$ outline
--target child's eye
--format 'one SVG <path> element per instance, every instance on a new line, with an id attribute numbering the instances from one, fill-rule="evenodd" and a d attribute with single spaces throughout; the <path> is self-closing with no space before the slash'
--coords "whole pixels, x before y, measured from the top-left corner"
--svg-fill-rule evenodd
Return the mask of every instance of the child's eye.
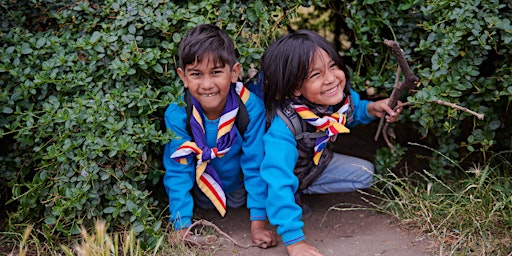
<path id="1" fill-rule="evenodd" d="M 214 70 L 212 73 L 213 75 L 220 74 L 223 72 L 220 70 Z"/>
<path id="2" fill-rule="evenodd" d="M 320 73 L 318 72 L 312 72 L 309 77 L 309 79 L 315 78 L 316 77 L 320 75 Z"/>
<path id="3" fill-rule="evenodd" d="M 333 68 L 337 68 L 337 64 L 333 62 L 333 63 L 330 64 L 330 68 L 332 69 Z"/>
<path id="4" fill-rule="evenodd" d="M 191 76 L 193 77 L 200 76 L 200 73 L 198 72 L 191 72 L 190 75 Z"/>

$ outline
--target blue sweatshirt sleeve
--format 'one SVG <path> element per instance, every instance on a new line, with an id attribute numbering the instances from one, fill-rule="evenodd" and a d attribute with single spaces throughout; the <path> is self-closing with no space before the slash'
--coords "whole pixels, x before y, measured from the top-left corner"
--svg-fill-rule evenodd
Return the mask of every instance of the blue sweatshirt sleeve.
<path id="1" fill-rule="evenodd" d="M 241 163 L 241 167 L 244 175 L 244 180 L 245 188 L 248 192 L 247 199 L 247 206 L 250 211 L 250 220 L 266 220 L 267 216 L 265 204 L 267 197 L 267 186 L 261 177 L 260 172 L 260 166 L 264 156 L 263 140 L 263 136 L 265 132 L 265 111 L 263 103 L 255 94 L 251 94 L 246 104 L 249 117 L 249 123 L 244 135 L 244 140 L 242 148 L 242 154 L 240 159 Z"/>
<path id="2" fill-rule="evenodd" d="M 296 142 L 292 132 L 288 128 L 283 120 L 277 115 L 276 115 L 264 137 L 265 152 L 265 156 L 261 165 L 261 176 L 268 185 L 267 213 L 271 224 L 277 226 L 277 233 L 281 236 L 285 246 L 294 244 L 305 239 L 303 231 L 302 212 L 301 208 L 296 204 L 294 195 L 298 188 L 299 182 L 293 171 L 298 158 L 298 151 L 296 148 Z"/>
<path id="3" fill-rule="evenodd" d="M 354 107 L 353 115 L 353 119 L 354 118 L 352 122 L 347 124 L 347 128 L 352 128 L 360 124 L 367 124 L 374 120 L 378 119 L 377 118 L 370 115 L 368 111 L 368 105 L 372 102 L 367 100 L 362 100 L 361 101 L 360 96 L 357 92 L 352 89 L 350 90 L 352 103 Z"/>
<path id="4" fill-rule="evenodd" d="M 194 161 L 193 157 L 187 157 L 187 164 L 182 164 L 169 157 L 182 143 L 191 139 L 186 129 L 186 112 L 185 108 L 173 103 L 167 109 L 164 115 L 164 118 L 167 129 L 170 129 L 176 137 L 169 142 L 165 144 L 164 148 L 163 163 L 165 169 L 165 173 L 163 182 L 169 199 L 170 220 L 174 225 L 175 230 L 186 228 L 191 225 L 191 221 L 193 212 L 193 199 L 190 191 L 195 181 L 194 175 L 195 171 Z"/>

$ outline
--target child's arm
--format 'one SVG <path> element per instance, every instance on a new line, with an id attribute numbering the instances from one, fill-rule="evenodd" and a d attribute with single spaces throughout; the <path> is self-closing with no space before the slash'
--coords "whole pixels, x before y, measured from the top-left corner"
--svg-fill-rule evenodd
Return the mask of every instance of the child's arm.
<path id="1" fill-rule="evenodd" d="M 298 151 L 296 147 L 296 142 L 293 134 L 288 128 L 285 123 L 280 117 L 276 115 L 264 137 L 265 157 L 261 165 L 261 173 L 262 177 L 268 185 L 267 213 L 271 224 L 277 226 L 277 233 L 281 236 L 285 246 L 295 244 L 305 239 L 303 231 L 302 212 L 301 207 L 296 204 L 294 195 L 298 188 L 299 182 L 297 177 L 293 171 L 298 158 Z"/>
<path id="2" fill-rule="evenodd" d="M 244 181 L 245 187 L 248 193 L 247 198 L 247 206 L 250 211 L 251 229 L 252 241 L 256 244 L 263 243 L 259 246 L 263 249 L 277 245 L 277 240 L 275 232 L 266 229 L 266 225 L 267 214 L 266 210 L 267 192 L 267 186 L 261 177 L 260 172 L 260 166 L 264 156 L 263 137 L 265 130 L 265 112 L 263 104 L 255 95 L 251 95 L 246 104 L 250 122 L 244 135 L 243 150 L 240 161 L 244 176 Z"/>
<path id="3" fill-rule="evenodd" d="M 165 170 L 163 182 L 168 195 L 169 200 L 170 220 L 173 224 L 175 230 L 186 228 L 191 225 L 193 209 L 193 199 L 190 192 L 195 181 L 194 175 L 195 171 L 193 158 L 189 156 L 187 165 L 178 162 L 170 158 L 171 154 L 185 141 L 190 140 L 190 136 L 186 130 L 185 124 L 186 120 L 186 113 L 184 107 L 179 107 L 175 104 L 171 104 L 167 109 L 164 116 L 166 127 L 172 131 L 176 137 L 166 144 L 164 148 L 163 163 Z"/>

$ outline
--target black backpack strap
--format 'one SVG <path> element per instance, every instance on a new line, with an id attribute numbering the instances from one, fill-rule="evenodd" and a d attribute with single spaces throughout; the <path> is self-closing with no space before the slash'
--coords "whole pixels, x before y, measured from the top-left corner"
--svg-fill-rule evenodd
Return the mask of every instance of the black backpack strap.
<path id="1" fill-rule="evenodd" d="M 246 105 L 245 105 L 240 97 L 237 97 L 239 102 L 239 107 L 235 122 L 235 124 L 243 140 L 245 139 L 244 136 L 245 132 L 247 129 L 249 121 L 249 116 Z"/>
<path id="2" fill-rule="evenodd" d="M 277 116 L 278 114 L 292 132 L 295 137 L 298 134 L 302 133 L 302 125 L 297 114 L 290 105 L 287 105 L 284 109 L 278 108 L 276 110 Z"/>
<path id="3" fill-rule="evenodd" d="M 238 130 L 242 137 L 242 139 L 244 139 L 244 135 L 248 125 L 249 121 L 249 117 L 246 106 L 245 105 L 240 97 L 237 97 L 239 104 L 239 108 L 238 113 L 235 120 L 235 124 Z M 191 95 L 188 89 L 184 88 L 184 98 L 186 106 L 185 105 L 187 117 L 186 122 L 186 129 L 190 136 L 193 138 L 192 132 L 190 124 L 190 120 L 192 113 L 192 104 Z"/>
<path id="4" fill-rule="evenodd" d="M 188 89 L 186 88 L 184 88 L 184 99 L 186 106 L 185 105 L 186 111 L 186 116 L 187 114 L 186 123 L 186 129 L 188 133 L 192 138 L 193 140 L 193 137 L 190 124 L 190 120 L 192 113 L 192 106 L 191 95 Z"/>
<path id="5" fill-rule="evenodd" d="M 317 138 L 325 136 L 326 132 L 305 132 L 305 123 L 299 116 L 293 108 L 289 104 L 283 109 L 277 107 L 277 113 L 286 124 L 287 126 L 292 132 L 296 140 L 306 139 L 310 138 L 311 139 Z"/>

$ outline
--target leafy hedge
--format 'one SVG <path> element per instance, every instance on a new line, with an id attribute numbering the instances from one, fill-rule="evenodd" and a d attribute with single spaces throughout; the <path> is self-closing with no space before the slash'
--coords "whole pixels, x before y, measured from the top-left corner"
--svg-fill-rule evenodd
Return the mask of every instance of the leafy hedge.
<path id="1" fill-rule="evenodd" d="M 51 236 L 76 234 L 80 224 L 90 225 L 96 217 L 106 219 L 112 227 L 122 229 L 129 225 L 149 238 L 146 242 L 153 245 L 153 235 L 161 233 L 161 215 L 167 215 L 165 194 L 159 181 L 162 175 L 161 154 L 162 144 L 171 139 L 173 134 L 163 129 L 161 117 L 165 107 L 181 93 L 181 86 L 175 73 L 178 44 L 187 29 L 200 23 L 212 22 L 227 30 L 235 39 L 241 62 L 246 70 L 252 62 L 257 65 L 262 53 L 270 41 L 287 29 L 312 27 L 317 30 L 331 32 L 353 70 L 353 86 L 360 91 L 374 86 L 382 97 L 389 94 L 393 86 L 396 62 L 388 47 L 382 43 L 384 39 L 394 39 L 400 43 L 413 70 L 423 83 L 408 99 L 414 104 L 403 114 L 402 120 L 411 124 L 438 151 L 430 163 L 431 169 L 441 176 L 449 173 L 451 163 L 446 159 L 484 161 L 493 150 L 511 149 L 510 106 L 512 98 L 511 58 L 512 54 L 512 3 L 501 1 L 449 0 L 421 1 L 417 0 L 395 1 L 366 0 L 349 2 L 335 1 L 315 1 L 316 11 L 303 17 L 293 26 L 299 4 L 286 1 L 193 1 L 127 0 L 85 1 L 27 0 L 17 1 L 1 0 L 0 5 L 3 14 L 0 18 L 0 130 L 0 180 L 2 201 L 9 199 L 8 229 L 21 230 L 20 225 L 36 222 L 50 242 Z M 485 114 L 485 120 L 479 120 L 467 113 L 433 103 L 437 99 L 454 103 Z M 449 157 L 435 157 L 438 153 Z M 317 14 L 321 19 L 311 18 Z"/>
<path id="2" fill-rule="evenodd" d="M 53 236 L 78 234 L 80 225 L 90 226 L 96 217 L 104 219 L 113 227 L 119 230 L 131 225 L 136 232 L 146 234 L 148 244 L 154 243 L 154 238 L 162 229 L 161 215 L 166 215 L 167 199 L 159 179 L 163 176 L 161 155 L 164 143 L 172 139 L 172 134 L 164 129 L 161 116 L 166 106 L 182 92 L 176 70 L 178 45 L 186 30 L 200 23 L 214 23 L 226 30 L 235 39 L 240 61 L 246 69 L 252 63 L 257 64 L 265 47 L 285 22 L 294 14 L 299 3 L 281 1 L 265 4 L 261 0 L 240 2 L 202 1 L 119 0 L 97 1 L 75 1 L 35 0 L 13 1 L 3 0 L 0 4 L 2 11 L 0 33 L 0 139 L 6 147 L 0 153 L 2 188 L 11 191 L 8 207 L 8 228 L 20 231 L 25 223 L 38 223 L 49 242 Z"/>

